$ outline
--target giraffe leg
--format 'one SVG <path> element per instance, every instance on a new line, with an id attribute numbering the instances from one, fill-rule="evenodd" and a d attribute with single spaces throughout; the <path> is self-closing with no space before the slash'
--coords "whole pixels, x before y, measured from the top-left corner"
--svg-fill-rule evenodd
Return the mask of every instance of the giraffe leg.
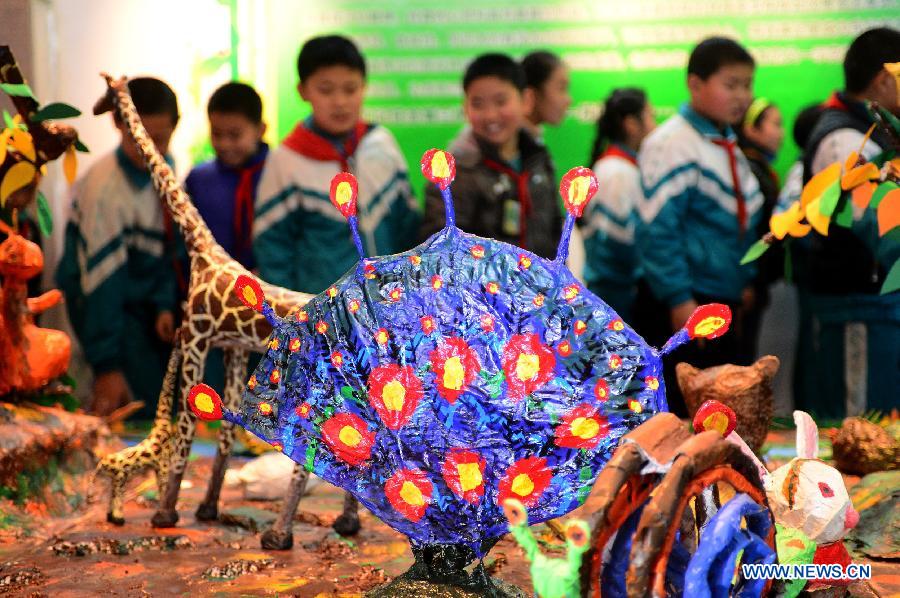
<path id="1" fill-rule="evenodd" d="M 176 507 L 180 488 L 196 429 L 196 421 L 187 404 L 187 397 L 192 387 L 202 381 L 209 345 L 207 339 L 197 339 L 192 343 L 187 331 L 181 338 L 184 359 L 182 371 L 182 385 L 178 391 L 181 397 L 179 410 L 174 437 L 173 457 L 171 461 L 165 495 L 161 496 L 158 508 L 151 520 L 152 527 L 175 527 L 179 518 Z"/>
<path id="2" fill-rule="evenodd" d="M 262 534 L 261 539 L 262 548 L 273 550 L 288 550 L 293 546 L 292 523 L 300 500 L 304 493 L 308 479 L 308 472 L 299 464 L 295 464 L 291 482 L 283 507 L 278 519 L 271 529 Z"/>
<path id="3" fill-rule="evenodd" d="M 118 470 L 111 478 L 110 484 L 111 486 L 111 493 L 110 508 L 107 514 L 107 522 L 120 526 L 125 524 L 123 506 L 125 487 L 128 477 L 124 470 Z"/>
<path id="4" fill-rule="evenodd" d="M 335 521 L 332 526 L 335 531 L 342 536 L 352 536 L 357 534 L 361 527 L 359 515 L 359 502 L 350 492 L 345 493 L 344 508 L 342 513 Z"/>
<path id="5" fill-rule="evenodd" d="M 201 521 L 210 521 L 218 519 L 218 504 L 224 477 L 235 436 L 234 424 L 223 420 L 218 436 L 218 446 L 206 495 L 196 512 L 196 518 Z M 243 380 L 246 374 L 247 352 L 241 349 L 230 349 L 225 352 L 226 369 L 225 374 L 225 397 L 226 407 L 232 411 L 237 411 L 240 403 Z"/>

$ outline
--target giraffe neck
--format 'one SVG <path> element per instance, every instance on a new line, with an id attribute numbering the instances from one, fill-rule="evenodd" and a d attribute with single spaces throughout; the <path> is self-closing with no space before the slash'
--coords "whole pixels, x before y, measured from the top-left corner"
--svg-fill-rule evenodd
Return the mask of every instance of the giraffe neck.
<path id="1" fill-rule="evenodd" d="M 157 193 L 162 197 L 172 217 L 182 230 L 188 250 L 192 255 L 209 251 L 216 243 L 211 232 L 190 197 L 182 188 L 171 169 L 150 138 L 134 105 L 124 80 L 114 85 L 110 80 L 110 86 L 114 88 L 113 99 L 118 113 L 138 147 Z"/>
<path id="2" fill-rule="evenodd" d="M 182 359 L 182 352 L 180 344 L 180 335 L 177 335 L 175 341 L 167 366 L 163 383 L 162 388 L 159 395 L 153 430 L 162 429 L 161 424 L 170 424 L 171 420 L 174 397 L 176 393 L 178 369 Z"/>

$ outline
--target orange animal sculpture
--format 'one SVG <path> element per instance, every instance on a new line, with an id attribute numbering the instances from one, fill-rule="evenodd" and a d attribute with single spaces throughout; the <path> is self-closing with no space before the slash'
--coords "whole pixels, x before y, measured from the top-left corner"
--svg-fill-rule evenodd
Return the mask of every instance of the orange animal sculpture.
<path id="1" fill-rule="evenodd" d="M 7 237 L 0 245 L 0 275 L 2 282 L 0 289 L 0 396 L 11 394 L 27 394 L 38 391 L 67 371 L 71 350 L 70 338 L 61 331 L 41 328 L 35 325 L 34 316 L 57 304 L 63 298 L 59 290 L 51 290 L 35 298 L 27 298 L 27 281 L 40 273 L 43 268 L 43 255 L 41 249 L 34 243 L 24 238 L 13 228 L 0 221 L 0 229 Z"/>

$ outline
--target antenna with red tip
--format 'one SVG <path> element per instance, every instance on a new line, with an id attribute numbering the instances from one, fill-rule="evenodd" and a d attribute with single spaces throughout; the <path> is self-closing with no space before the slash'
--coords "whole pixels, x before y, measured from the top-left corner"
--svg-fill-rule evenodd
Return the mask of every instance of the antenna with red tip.
<path id="1" fill-rule="evenodd" d="M 424 153 L 420 163 L 423 175 L 438 187 L 442 195 L 445 207 L 445 218 L 447 227 L 455 227 L 455 215 L 450 187 L 455 177 L 456 171 L 455 159 L 451 153 L 438 149 L 430 149 Z"/>
<path id="2" fill-rule="evenodd" d="M 365 259 L 366 254 L 359 234 L 357 212 L 358 184 L 356 177 L 350 172 L 341 172 L 332 178 L 330 189 L 330 199 L 332 203 L 348 221 L 356 248 L 361 259 Z"/>
<path id="3" fill-rule="evenodd" d="M 597 192 L 599 185 L 598 181 L 592 170 L 584 167 L 576 167 L 568 171 L 561 180 L 559 191 L 566 208 L 567 216 L 557 252 L 556 261 L 562 263 L 568 258 L 571 233 L 576 219 L 582 215 L 585 208 L 590 200 Z"/>

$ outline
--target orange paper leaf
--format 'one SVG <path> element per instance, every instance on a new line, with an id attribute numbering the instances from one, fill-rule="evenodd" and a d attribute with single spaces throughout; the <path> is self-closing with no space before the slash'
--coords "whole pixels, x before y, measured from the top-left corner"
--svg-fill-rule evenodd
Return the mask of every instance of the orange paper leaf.
<path id="1" fill-rule="evenodd" d="M 29 160 L 33 162 L 36 157 L 36 153 L 31 134 L 20 129 L 16 129 L 12 133 L 10 141 L 12 146 L 21 154 Z"/>
<path id="2" fill-rule="evenodd" d="M 900 189 L 894 189 L 887 194 L 879 204 L 877 212 L 879 228 L 879 235 L 884 235 L 895 227 L 900 226 Z"/>
<path id="3" fill-rule="evenodd" d="M 9 129 L 4 129 L 0 135 L 0 165 L 5 161 L 7 153 L 7 147 L 12 131 Z"/>
<path id="4" fill-rule="evenodd" d="M 812 227 L 814 229 L 821 234 L 827 236 L 830 222 L 830 217 L 823 215 L 820 211 L 820 198 L 816 196 L 806 207 L 806 219 Z"/>
<path id="5" fill-rule="evenodd" d="M 878 178 L 880 172 L 877 166 L 870 162 L 861 166 L 848 170 L 841 179 L 841 188 L 844 190 L 854 189 L 865 182 Z"/>
<path id="6" fill-rule="evenodd" d="M 835 162 L 814 176 L 810 180 L 804 187 L 800 199 L 802 208 L 806 208 L 812 201 L 817 199 L 832 185 L 841 178 L 841 163 Z"/>
<path id="7" fill-rule="evenodd" d="M 877 183 L 870 181 L 868 181 L 854 188 L 852 192 L 852 199 L 853 205 L 860 209 L 864 209 L 868 206 L 874 192 L 877 187 Z"/>
<path id="8" fill-rule="evenodd" d="M 67 181 L 70 185 L 75 182 L 77 174 L 77 162 L 76 151 L 73 144 L 66 149 L 63 161 L 63 170 Z"/>
<path id="9" fill-rule="evenodd" d="M 13 193 L 31 183 L 34 179 L 36 172 L 34 165 L 28 162 L 20 162 L 13 165 L 7 172 L 0 184 L 0 205 L 4 205 L 8 197 Z"/>
<path id="10" fill-rule="evenodd" d="M 849 172 L 855 168 L 859 159 L 859 156 L 858 152 L 854 151 L 846 158 L 844 165 L 844 171 Z"/>

